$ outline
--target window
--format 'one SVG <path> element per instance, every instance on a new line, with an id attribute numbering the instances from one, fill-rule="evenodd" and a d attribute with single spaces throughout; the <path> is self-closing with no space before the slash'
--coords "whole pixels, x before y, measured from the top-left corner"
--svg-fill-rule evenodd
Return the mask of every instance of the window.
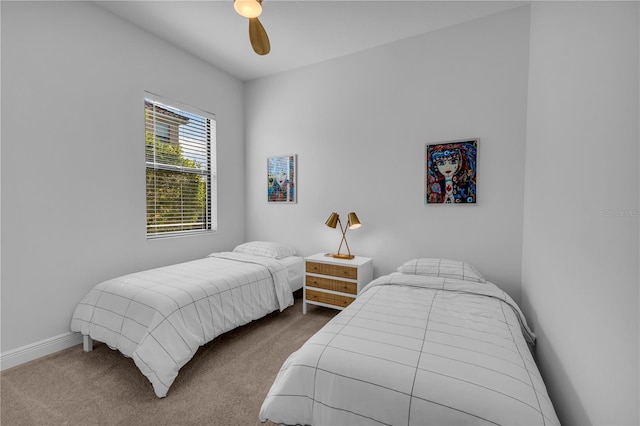
<path id="1" fill-rule="evenodd" d="M 156 121 L 154 124 L 154 129 L 155 135 L 160 141 L 165 142 L 170 142 L 170 125 L 167 123 Z"/>
<path id="2" fill-rule="evenodd" d="M 148 238 L 155 238 L 215 231 L 216 227 L 215 142 L 216 123 L 215 116 L 192 108 L 174 107 L 158 100 L 145 97 L 145 145 L 146 167 L 146 230 Z"/>

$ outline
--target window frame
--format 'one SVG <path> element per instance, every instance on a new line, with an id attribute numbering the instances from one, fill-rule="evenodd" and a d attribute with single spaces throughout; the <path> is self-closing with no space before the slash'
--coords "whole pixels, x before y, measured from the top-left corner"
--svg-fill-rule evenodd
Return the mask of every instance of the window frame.
<path id="1" fill-rule="evenodd" d="M 144 96 L 144 112 L 143 121 L 145 132 L 145 230 L 147 240 L 152 240 L 208 234 L 217 232 L 217 188 L 216 155 L 216 118 L 214 114 L 192 106 L 145 91 Z M 156 212 L 150 208 L 149 199 L 149 191 L 157 191 L 156 184 L 149 186 L 149 171 L 186 176 L 204 176 L 205 189 L 204 214 L 201 227 L 192 228 L 190 223 L 181 219 L 175 222 L 164 226 L 169 227 L 177 227 L 184 226 L 188 228 L 168 231 L 158 231 L 164 225 L 151 224 L 149 217 Z M 164 135 L 156 135 L 156 126 L 166 124 L 162 121 L 149 120 L 147 103 L 150 103 L 173 114 L 193 116 L 203 120 L 203 140 L 206 144 L 205 150 L 194 153 L 199 158 L 206 158 L 207 165 L 203 168 L 182 165 L 159 161 L 155 158 L 149 159 L 148 154 L 149 135 L 151 134 L 153 149 L 160 143 L 171 144 L 171 129 L 169 128 L 169 142 Z M 176 125 L 178 147 L 183 148 L 180 144 L 183 140 L 179 130 L 180 125 Z M 183 160 L 198 161 L 179 151 Z M 180 213 L 189 212 L 187 208 L 180 206 Z"/>

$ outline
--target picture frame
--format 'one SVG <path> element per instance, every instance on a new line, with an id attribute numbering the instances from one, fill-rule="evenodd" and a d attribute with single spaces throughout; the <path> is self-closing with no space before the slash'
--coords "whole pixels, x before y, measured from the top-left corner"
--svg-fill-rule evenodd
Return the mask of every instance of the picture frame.
<path id="1" fill-rule="evenodd" d="M 464 139 L 425 144 L 425 191 L 424 196 L 425 204 L 477 204 L 477 155 L 479 138 Z"/>
<path id="2" fill-rule="evenodd" d="M 297 203 L 297 155 L 283 155 L 279 156 L 272 156 L 267 158 L 267 202 L 271 203 L 286 204 Z"/>

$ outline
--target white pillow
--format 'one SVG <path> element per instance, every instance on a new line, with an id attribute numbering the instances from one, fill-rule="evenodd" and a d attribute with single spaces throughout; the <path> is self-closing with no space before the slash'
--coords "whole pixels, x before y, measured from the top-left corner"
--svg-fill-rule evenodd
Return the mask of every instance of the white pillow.
<path id="1" fill-rule="evenodd" d="M 397 271 L 406 274 L 432 276 L 457 279 L 481 283 L 486 283 L 486 281 L 478 271 L 472 266 L 464 262 L 449 259 L 429 258 L 420 258 L 407 261 L 397 269 Z"/>
<path id="2" fill-rule="evenodd" d="M 235 252 L 252 255 L 281 259 L 290 256 L 294 256 L 297 254 L 295 249 L 289 246 L 273 242 L 255 241 L 239 244 L 232 250 Z"/>

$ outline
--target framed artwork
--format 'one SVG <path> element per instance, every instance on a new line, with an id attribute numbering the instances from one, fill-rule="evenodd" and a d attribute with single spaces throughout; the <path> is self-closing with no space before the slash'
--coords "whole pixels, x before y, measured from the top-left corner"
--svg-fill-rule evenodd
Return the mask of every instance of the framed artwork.
<path id="1" fill-rule="evenodd" d="M 267 201 L 270 203 L 297 203 L 297 190 L 296 186 L 297 168 L 296 155 L 287 155 L 285 156 L 276 156 L 267 158 L 267 179 L 268 185 L 267 192 Z"/>
<path id="2" fill-rule="evenodd" d="M 479 139 L 460 140 L 426 144 L 425 155 L 425 204 L 477 204 L 477 152 Z"/>

